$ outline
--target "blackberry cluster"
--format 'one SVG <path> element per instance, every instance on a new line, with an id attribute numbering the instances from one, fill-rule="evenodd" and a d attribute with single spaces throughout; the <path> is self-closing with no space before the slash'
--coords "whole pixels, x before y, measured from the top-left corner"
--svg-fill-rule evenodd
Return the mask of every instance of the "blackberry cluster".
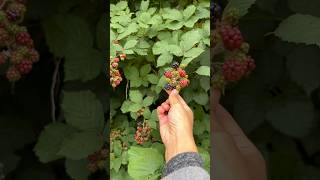
<path id="1" fill-rule="evenodd" d="M 14 82 L 19 80 L 24 75 L 29 74 L 33 67 L 33 64 L 39 60 L 39 54 L 34 48 L 34 43 L 25 26 L 19 26 L 24 19 L 24 15 L 26 11 L 25 0 L 8 0 L 6 1 L 0 1 L 0 61 L 0 65 L 7 64 L 8 66 L 6 76 L 9 81 Z"/>
<path id="2" fill-rule="evenodd" d="M 104 148 L 99 151 L 95 152 L 95 153 L 88 156 L 87 159 L 89 163 L 88 162 L 87 169 L 92 173 L 94 173 L 99 170 L 103 170 L 105 167 L 107 162 L 107 158 L 109 155 L 109 150 L 105 148 Z"/>
<path id="3" fill-rule="evenodd" d="M 136 142 L 139 144 L 143 144 L 145 142 L 149 140 L 151 131 L 151 128 L 148 122 L 146 121 L 141 125 L 143 126 L 138 126 L 134 137 Z"/>
<path id="4" fill-rule="evenodd" d="M 188 76 L 186 72 L 183 68 L 178 62 L 173 62 L 170 69 L 164 72 L 164 75 L 166 78 L 167 83 L 164 88 L 167 90 L 171 90 L 175 89 L 179 91 L 183 88 L 187 87 L 190 83 L 189 79 L 188 81 Z"/>
<path id="5" fill-rule="evenodd" d="M 110 83 L 113 88 L 115 88 L 120 84 L 123 79 L 120 72 L 118 68 L 120 60 L 125 60 L 126 58 L 126 54 L 117 52 L 117 56 L 115 57 L 110 56 Z M 119 42 L 113 42 L 117 44 Z"/>
<path id="6" fill-rule="evenodd" d="M 211 43 L 213 50 L 213 56 L 214 62 L 211 63 L 213 66 L 214 71 L 213 76 L 213 87 L 223 90 L 228 83 L 232 83 L 236 82 L 249 75 L 255 68 L 255 63 L 253 59 L 248 55 L 249 49 L 249 44 L 245 42 L 241 32 L 237 25 L 239 18 L 239 12 L 235 9 L 227 9 L 223 12 L 223 16 L 217 19 L 211 34 Z"/>

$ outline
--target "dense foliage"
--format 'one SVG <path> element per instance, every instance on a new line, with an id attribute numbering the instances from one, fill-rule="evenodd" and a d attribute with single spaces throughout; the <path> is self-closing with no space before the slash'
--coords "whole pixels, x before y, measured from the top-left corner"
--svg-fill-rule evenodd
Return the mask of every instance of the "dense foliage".
<path id="1" fill-rule="evenodd" d="M 31 73 L 23 77 L 13 87 L 5 78 L 6 67 L 0 65 L 1 79 L 0 94 L 1 98 L 0 123 L 0 175 L 4 175 L 8 179 L 75 179 L 79 180 L 105 178 L 109 163 L 107 141 L 108 134 L 104 115 L 108 113 L 109 109 L 106 105 L 107 101 L 105 64 L 107 43 L 106 14 L 105 6 L 102 1 L 80 0 L 50 0 L 46 1 L 36 0 L 25 1 L 19 0 L 19 2 L 26 2 L 25 21 L 19 23 L 25 24 L 33 39 L 35 48 L 40 52 L 40 62 L 34 64 Z M 16 15 L 18 9 L 13 9 L 10 15 Z M 12 0 L 0 1 L 1 5 Z"/>
<path id="2" fill-rule="evenodd" d="M 319 86 L 320 30 L 320 16 L 319 12 L 320 4 L 318 0 L 301 1 L 297 0 L 230 0 L 228 7 L 238 8 L 242 17 L 239 23 L 240 29 L 245 39 L 250 45 L 250 53 L 255 60 L 257 66 L 250 76 L 236 84 L 231 85 L 226 89 L 223 103 L 234 116 L 240 125 L 262 152 L 267 162 L 269 179 L 276 180 L 287 180 L 316 179 L 320 178 L 319 170 L 320 166 L 319 155 L 320 150 L 319 137 Z M 220 0 L 220 5 L 224 8 L 228 2 Z"/>
<path id="3" fill-rule="evenodd" d="M 168 97 L 163 88 L 170 89 L 174 87 L 178 89 L 184 87 L 180 92 L 194 111 L 195 119 L 194 131 L 201 155 L 204 159 L 207 170 L 209 170 L 210 134 L 209 101 L 210 77 L 209 57 L 210 35 L 210 1 L 183 1 L 179 2 L 157 1 L 148 1 L 115 1 L 110 7 L 111 22 L 110 27 L 110 58 L 113 62 L 110 66 L 110 82 L 114 84 L 114 91 L 111 100 L 111 120 L 110 124 L 111 130 L 110 141 L 111 145 L 110 163 L 111 175 L 113 179 L 159 179 L 164 163 L 164 147 L 160 138 L 156 107 L 162 103 Z M 126 58 L 121 58 L 124 54 Z"/>

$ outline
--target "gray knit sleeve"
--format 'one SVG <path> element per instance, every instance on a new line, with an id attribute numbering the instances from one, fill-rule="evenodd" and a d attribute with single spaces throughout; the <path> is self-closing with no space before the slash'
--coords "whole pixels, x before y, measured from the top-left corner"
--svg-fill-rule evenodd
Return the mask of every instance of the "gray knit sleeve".
<path id="1" fill-rule="evenodd" d="M 185 152 L 187 153 L 182 153 L 177 155 L 170 160 L 168 162 L 165 166 L 162 173 L 162 179 L 173 179 L 168 177 L 175 177 L 175 179 L 179 179 L 179 173 L 181 176 L 182 174 L 181 179 L 186 179 L 186 174 L 188 174 L 192 177 L 199 179 L 209 179 L 209 174 L 202 168 L 203 164 L 203 161 L 201 157 L 198 153 L 192 152 Z M 202 178 L 199 177 L 204 177 Z"/>

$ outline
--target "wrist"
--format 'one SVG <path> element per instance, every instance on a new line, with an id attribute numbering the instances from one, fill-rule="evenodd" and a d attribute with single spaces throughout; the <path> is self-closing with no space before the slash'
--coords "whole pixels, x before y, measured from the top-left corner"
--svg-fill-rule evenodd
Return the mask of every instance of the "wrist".
<path id="1" fill-rule="evenodd" d="M 194 140 L 193 137 L 191 138 L 184 138 L 180 140 L 177 140 L 177 142 L 173 144 L 169 145 L 166 146 L 166 162 L 167 162 L 171 159 L 177 155 L 181 153 L 190 152 L 198 152 L 198 150 Z"/>

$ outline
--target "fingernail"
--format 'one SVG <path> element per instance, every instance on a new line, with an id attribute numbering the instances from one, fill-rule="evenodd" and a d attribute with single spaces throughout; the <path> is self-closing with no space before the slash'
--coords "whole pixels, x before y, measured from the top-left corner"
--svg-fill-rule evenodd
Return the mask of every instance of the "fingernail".
<path id="1" fill-rule="evenodd" d="M 177 95 L 177 90 L 175 89 L 173 90 L 172 90 L 171 94 L 175 95 L 176 93 Z"/>

